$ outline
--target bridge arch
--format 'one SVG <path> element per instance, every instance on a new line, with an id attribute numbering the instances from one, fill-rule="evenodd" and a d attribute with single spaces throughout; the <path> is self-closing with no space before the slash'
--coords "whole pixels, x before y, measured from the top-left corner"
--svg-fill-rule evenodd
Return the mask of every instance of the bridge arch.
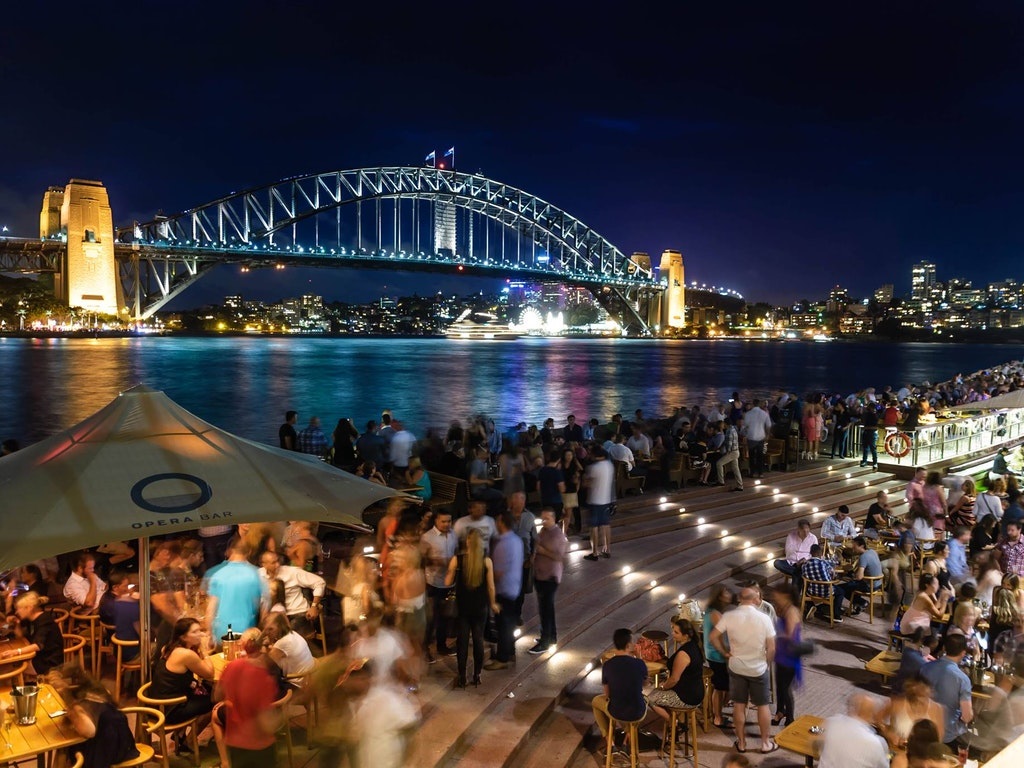
<path id="1" fill-rule="evenodd" d="M 426 167 L 403 167 L 399 166 L 345 170 L 297 176 L 235 193 L 174 215 L 118 229 L 120 242 L 175 245 L 225 244 L 230 241 L 255 246 L 260 240 L 274 244 L 276 236 L 292 230 L 292 241 L 296 242 L 295 231 L 299 224 L 333 211 L 338 211 L 338 248 L 342 248 L 340 209 L 388 200 L 395 201 L 393 221 L 400 222 L 402 200 L 425 202 L 442 207 L 451 206 L 481 215 L 541 247 L 547 268 L 571 282 L 612 278 L 650 285 L 653 276 L 649 266 L 629 261 L 616 246 L 580 220 L 547 201 L 507 184 L 480 175 Z M 377 232 L 381 232 L 381 214 L 377 209 Z M 393 243 L 395 252 L 401 249 L 397 233 Z M 314 237 L 319 246 L 321 229 L 317 228 Z"/>

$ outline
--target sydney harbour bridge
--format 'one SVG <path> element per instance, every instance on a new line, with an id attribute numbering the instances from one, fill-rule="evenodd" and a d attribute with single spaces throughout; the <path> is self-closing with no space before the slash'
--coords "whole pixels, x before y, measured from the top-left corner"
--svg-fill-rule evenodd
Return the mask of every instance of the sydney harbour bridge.
<path id="1" fill-rule="evenodd" d="M 137 322 L 145 320 L 219 264 L 236 264 L 245 269 L 294 267 L 375 268 L 403 271 L 431 271 L 559 283 L 587 288 L 629 336 L 652 336 L 684 325 L 684 278 L 681 252 L 665 250 L 657 272 L 646 254 L 627 255 L 589 226 L 543 199 L 484 176 L 430 167 L 379 167 L 328 172 L 294 177 L 231 194 L 183 212 L 115 228 L 106 190 L 100 182 L 73 179 L 66 187 L 50 187 L 43 196 L 39 239 L 0 238 L 0 271 L 52 274 L 57 297 L 71 305 Z"/>

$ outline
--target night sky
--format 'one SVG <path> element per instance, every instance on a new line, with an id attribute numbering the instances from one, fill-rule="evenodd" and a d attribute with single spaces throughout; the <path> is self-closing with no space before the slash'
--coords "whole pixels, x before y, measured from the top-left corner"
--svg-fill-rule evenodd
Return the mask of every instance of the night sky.
<path id="1" fill-rule="evenodd" d="M 749 299 L 779 302 L 822 297 L 836 282 L 863 296 L 885 281 L 908 293 L 910 265 L 923 258 L 937 262 L 939 280 L 960 275 L 979 284 L 1011 276 L 1023 279 L 1020 179 L 1024 178 L 1024 5 L 1018 2 L 703 3 L 640 3 L 425 3 L 145 2 L 130 3 L 12 3 L 5 7 L 0 34 L 0 220 L 14 235 L 37 236 L 41 192 L 72 177 L 101 179 L 109 190 L 117 224 L 189 208 L 237 190 L 301 173 L 421 162 L 428 151 L 456 145 L 460 171 L 477 171 L 546 199 L 589 224 L 625 252 L 682 250 L 689 279 L 733 287 Z M 235 292 L 266 300 L 313 290 L 332 300 L 365 301 L 382 295 L 382 273 L 294 270 L 246 274 L 222 267 L 178 300 L 189 307 Z M 422 274 L 387 276 L 387 294 L 470 289 L 492 283 Z"/>

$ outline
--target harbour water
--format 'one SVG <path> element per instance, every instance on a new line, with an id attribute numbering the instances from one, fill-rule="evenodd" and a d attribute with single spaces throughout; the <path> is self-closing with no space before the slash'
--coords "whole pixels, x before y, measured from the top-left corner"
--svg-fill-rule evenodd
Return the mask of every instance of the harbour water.
<path id="1" fill-rule="evenodd" d="M 941 380 L 1021 357 L 1019 345 L 992 345 L 770 342 L 523 339 L 512 342 L 458 341 L 443 339 L 231 338 L 156 337 L 109 339 L 0 339 L 0 439 L 15 438 L 24 446 L 73 425 L 113 399 L 118 392 L 137 384 L 163 390 L 184 407 L 217 426 L 258 441 L 274 443 L 285 409 L 298 410 L 301 426 L 316 413 L 329 433 L 339 417 L 350 417 L 359 428 L 388 407 L 416 433 L 482 412 L 492 416 L 501 430 L 521 420 L 539 424 L 550 415 L 561 425 L 567 413 L 606 420 L 614 413 L 669 414 L 674 407 L 727 399 L 734 390 L 744 396 L 816 391 L 848 393 L 869 386 Z"/>

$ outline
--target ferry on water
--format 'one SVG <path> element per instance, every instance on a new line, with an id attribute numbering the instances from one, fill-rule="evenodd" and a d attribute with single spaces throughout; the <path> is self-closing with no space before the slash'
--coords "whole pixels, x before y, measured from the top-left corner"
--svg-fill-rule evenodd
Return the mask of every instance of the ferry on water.
<path id="1" fill-rule="evenodd" d="M 514 340 L 520 338 L 523 334 L 515 330 L 507 323 L 501 320 L 495 314 L 467 309 L 459 317 L 445 332 L 447 337 L 453 339 L 478 340 Z"/>

